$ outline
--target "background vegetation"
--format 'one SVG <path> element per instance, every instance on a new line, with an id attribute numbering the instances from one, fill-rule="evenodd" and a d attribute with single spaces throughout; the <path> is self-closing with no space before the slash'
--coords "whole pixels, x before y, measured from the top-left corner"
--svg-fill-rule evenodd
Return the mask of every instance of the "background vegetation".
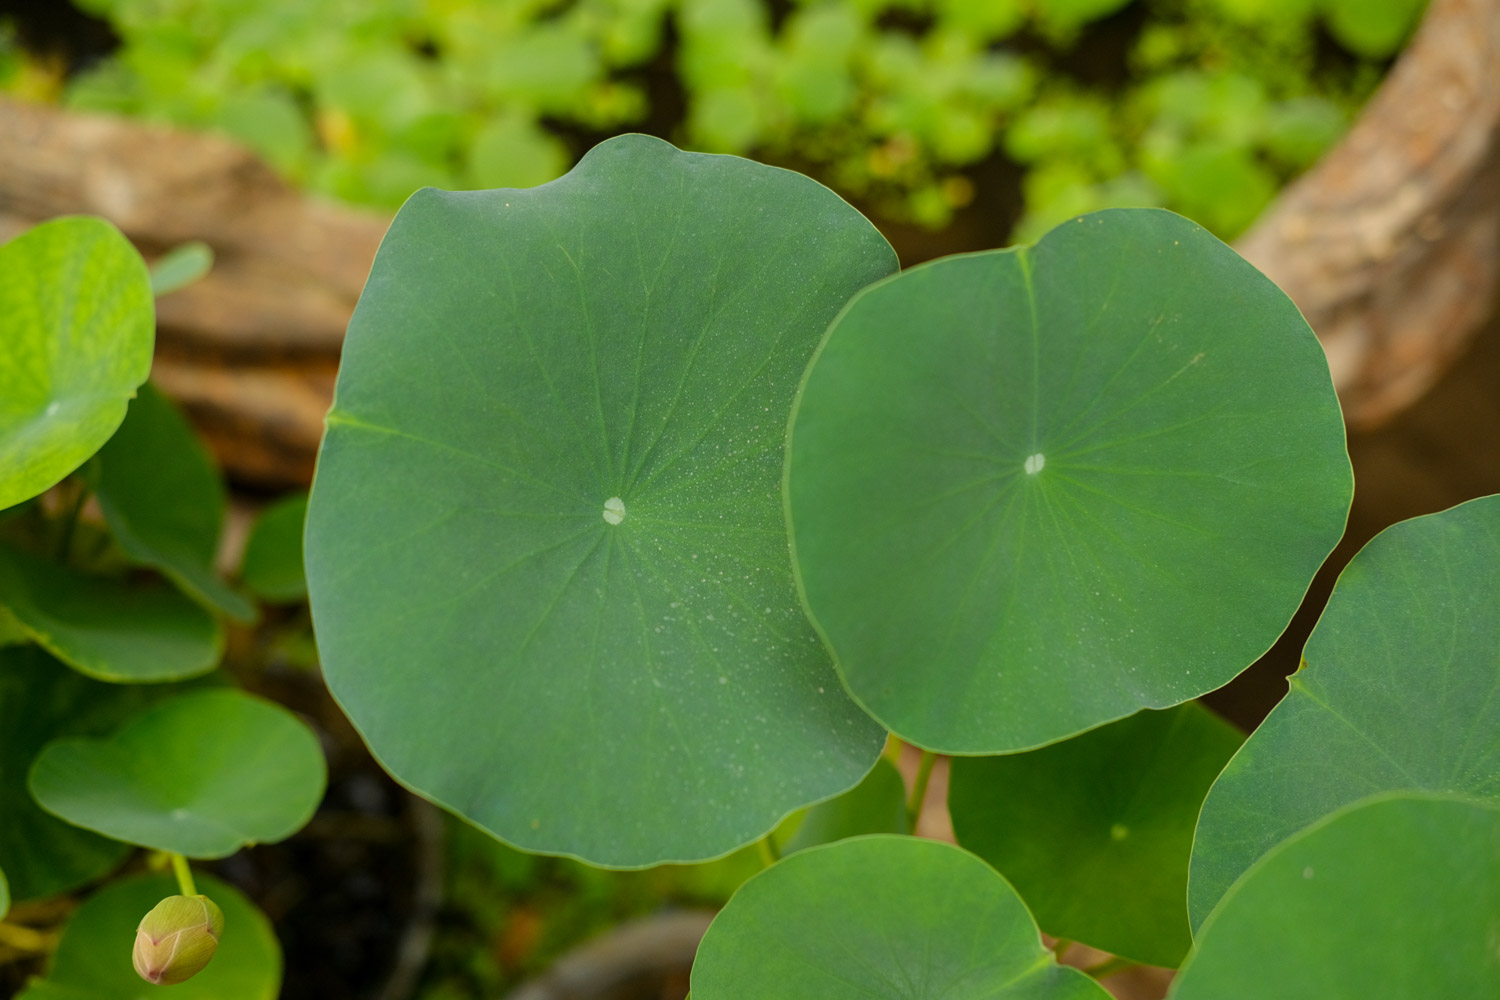
<path id="1" fill-rule="evenodd" d="M 644 130 L 699 150 L 743 154 L 804 169 L 886 218 L 938 228 L 971 203 L 998 163 L 1019 177 L 1021 218 L 1013 237 L 1028 241 L 1071 214 L 1108 206 L 1161 205 L 1186 213 L 1228 239 L 1244 229 L 1279 187 L 1338 137 L 1420 15 L 1421 0 L 430 0 L 78 0 L 78 6 L 108 21 L 120 40 L 118 50 L 79 73 L 0 41 L 0 87 L 85 109 L 120 112 L 195 128 L 220 129 L 243 140 L 298 183 L 351 202 L 393 208 L 419 185 L 453 188 L 537 185 L 560 175 L 594 141 L 619 131 Z"/>

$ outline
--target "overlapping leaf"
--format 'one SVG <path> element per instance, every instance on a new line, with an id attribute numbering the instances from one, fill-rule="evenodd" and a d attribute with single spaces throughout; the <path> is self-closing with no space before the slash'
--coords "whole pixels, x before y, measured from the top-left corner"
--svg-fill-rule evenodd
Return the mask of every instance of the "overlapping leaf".
<path id="1" fill-rule="evenodd" d="M 1194 702 L 1161 712 L 1144 712 L 1063 742 L 1023 754 L 953 760 L 949 788 L 949 806 L 958 842 L 1000 870 L 1026 901 L 1044 931 L 1147 964 L 1176 967 L 1192 942 L 1186 907 L 1188 867 L 1197 815 L 1211 783 L 1242 741 L 1239 732 Z"/>
<path id="2" fill-rule="evenodd" d="M 1457 794 L 1500 803 L 1500 518 L 1500 496 L 1490 496 L 1391 526 L 1366 545 L 1341 573 L 1328 604 L 1304 650 L 1305 666 L 1290 679 L 1290 692 L 1235 755 L 1206 798 L 1195 836 L 1189 890 L 1192 921 L 1197 927 L 1234 880 L 1276 843 L 1349 802 L 1383 791 L 1422 791 Z"/>
<path id="3" fill-rule="evenodd" d="M 1195 947 L 1173 985 L 1169 1000 L 1431 1000 L 1500 996 L 1500 955 L 1496 948 L 1497 916 L 1500 912 L 1500 807 L 1462 799 L 1388 794 L 1348 806 L 1285 841 L 1258 860 L 1224 896 L 1202 926 Z"/>

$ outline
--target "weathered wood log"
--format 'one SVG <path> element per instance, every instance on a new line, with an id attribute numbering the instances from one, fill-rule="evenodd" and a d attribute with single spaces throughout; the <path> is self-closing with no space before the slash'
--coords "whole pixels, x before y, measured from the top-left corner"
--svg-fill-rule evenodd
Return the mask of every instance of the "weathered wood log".
<path id="1" fill-rule="evenodd" d="M 203 240 L 215 250 L 215 266 L 206 278 L 158 302 L 158 349 L 152 377 L 187 408 L 222 462 L 238 480 L 273 488 L 308 483 L 332 389 L 343 332 L 389 218 L 331 204 L 295 192 L 249 151 L 228 140 L 119 119 L 0 101 L 0 241 L 51 216 L 74 213 L 96 213 L 118 224 L 150 260 L 183 241 Z"/>
<path id="2" fill-rule="evenodd" d="M 1495 0 L 1433 0 L 1418 32 L 1347 136 L 1308 173 L 1289 186 L 1236 247 L 1295 300 L 1324 345 L 1348 422 L 1361 428 L 1379 425 L 1420 397 L 1460 353 L 1493 308 L 1500 267 L 1500 3 Z"/>
<path id="3" fill-rule="evenodd" d="M 277 488 L 308 481 L 332 387 L 341 335 L 389 218 L 320 201 L 294 192 L 249 152 L 227 140 L 122 120 L 0 101 L 0 240 L 56 214 L 91 212 L 112 219 L 151 257 L 192 238 L 213 246 L 217 264 L 208 278 L 160 301 L 156 379 L 189 410 L 230 472 L 242 482 Z M 1500 277 L 1500 46 L 1500 0 L 1434 0 L 1416 36 L 1346 138 L 1309 173 L 1288 188 L 1238 247 L 1286 290 L 1319 332 L 1350 424 L 1368 427 L 1386 420 L 1420 396 L 1462 350 L 1493 304 Z"/>
<path id="4" fill-rule="evenodd" d="M 699 943 L 714 915 L 712 911 L 685 910 L 669 912 L 628 922 L 565 955 L 542 976 L 526 983 L 509 994 L 506 1000 L 638 1000 L 643 997 L 685 996 L 688 975 Z"/>

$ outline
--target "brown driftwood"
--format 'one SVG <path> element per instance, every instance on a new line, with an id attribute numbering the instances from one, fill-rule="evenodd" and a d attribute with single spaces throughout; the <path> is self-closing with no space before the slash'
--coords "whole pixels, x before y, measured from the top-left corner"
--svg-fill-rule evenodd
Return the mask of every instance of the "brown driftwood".
<path id="1" fill-rule="evenodd" d="M 54 215 L 90 211 L 112 219 L 151 257 L 192 238 L 213 246 L 217 264 L 207 279 L 161 300 L 156 380 L 185 405 L 226 465 L 241 482 L 281 487 L 307 482 L 332 388 L 342 333 L 388 219 L 298 195 L 245 150 L 222 138 L 0 101 L 0 240 Z M 1461 351 L 1494 301 L 1500 262 L 1500 27 L 1500 0 L 1433 0 L 1421 29 L 1348 136 L 1309 173 L 1287 189 L 1238 248 L 1285 289 L 1307 316 L 1325 347 L 1350 423 L 1371 427 L 1419 398 Z"/>
<path id="2" fill-rule="evenodd" d="M 666 913 L 629 922 L 570 952 L 542 976 L 527 983 L 508 995 L 507 1000 L 636 1000 L 685 996 L 687 976 L 699 943 L 713 916 L 712 911 L 687 910 Z"/>
<path id="3" fill-rule="evenodd" d="M 1324 345 L 1348 422 L 1357 426 L 1376 426 L 1419 398 L 1461 352 L 1494 305 L 1500 265 L 1500 3 L 1495 0 L 1433 0 L 1417 34 L 1347 136 L 1307 174 L 1291 185 L 1238 245 L 1240 251 L 1281 286 L 1300 307 Z"/>
<path id="4" fill-rule="evenodd" d="M 241 480 L 277 487 L 309 482 L 324 415 L 330 401 L 343 332 L 389 219 L 299 195 L 244 148 L 219 137 L 186 133 L 136 122 L 0 101 L 0 241 L 44 219 L 63 214 L 94 213 L 116 222 L 150 260 L 183 241 L 204 240 L 215 250 L 215 265 L 208 277 L 158 302 L 158 348 L 153 378 L 186 406 L 224 464 Z"/>

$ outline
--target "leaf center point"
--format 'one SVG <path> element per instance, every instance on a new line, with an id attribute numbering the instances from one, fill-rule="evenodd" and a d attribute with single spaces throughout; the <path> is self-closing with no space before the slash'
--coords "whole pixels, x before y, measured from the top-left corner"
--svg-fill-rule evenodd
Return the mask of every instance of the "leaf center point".
<path id="1" fill-rule="evenodd" d="M 1024 470 L 1029 475 L 1034 475 L 1041 471 L 1045 464 L 1045 457 L 1043 453 L 1038 452 L 1028 457 L 1024 463 Z"/>
<path id="2" fill-rule="evenodd" d="M 606 522 L 612 525 L 618 525 L 623 521 L 626 515 L 625 507 L 622 499 L 618 497 L 612 497 L 605 501 L 603 509 L 603 517 Z"/>

